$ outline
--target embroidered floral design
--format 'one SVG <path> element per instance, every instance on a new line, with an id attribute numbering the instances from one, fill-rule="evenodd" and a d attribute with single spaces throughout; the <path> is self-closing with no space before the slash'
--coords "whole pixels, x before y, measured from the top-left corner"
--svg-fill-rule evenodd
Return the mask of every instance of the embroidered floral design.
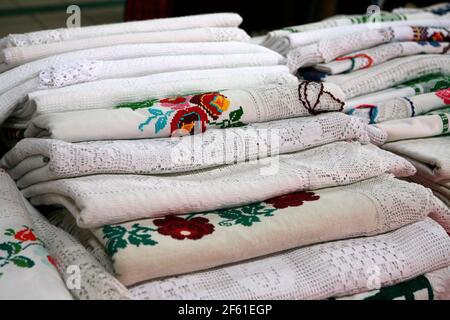
<path id="1" fill-rule="evenodd" d="M 8 241 L 0 243 L 0 268 L 10 264 L 14 265 L 21 268 L 32 268 L 35 264 L 35 262 L 24 254 L 24 253 L 29 247 L 37 245 L 45 247 L 41 240 L 38 239 L 33 232 L 32 229 L 27 226 L 23 226 L 24 228 L 18 231 L 10 228 L 5 231 L 4 235 L 12 237 L 12 240 L 18 240 L 16 241 Z M 0 276 L 2 275 L 0 272 Z"/>
<path id="2" fill-rule="evenodd" d="M 445 37 L 446 36 L 442 33 L 444 32 L 433 32 L 431 36 L 430 35 L 430 40 L 435 41 L 441 42 L 444 41 Z"/>
<path id="3" fill-rule="evenodd" d="M 128 230 L 122 226 L 107 225 L 102 228 L 103 237 L 106 241 L 105 245 L 105 249 L 108 255 L 112 257 L 117 253 L 119 249 L 125 249 L 129 245 L 139 246 L 141 245 L 152 246 L 158 243 L 151 238 L 151 233 L 157 230 L 151 228 L 142 226 L 137 223 L 132 225 L 130 230 Z"/>
<path id="4" fill-rule="evenodd" d="M 158 99 L 153 98 L 151 99 L 146 100 L 139 102 L 137 102 L 127 103 L 116 106 L 116 108 L 129 108 L 133 110 L 133 111 L 136 110 L 145 108 L 149 108 L 153 106 L 157 101 L 158 103 Z"/>
<path id="5" fill-rule="evenodd" d="M 210 127 L 211 126 L 217 126 L 221 128 L 238 127 L 246 125 L 244 123 L 240 121 L 241 118 L 244 113 L 242 107 L 238 107 L 240 108 L 229 113 L 229 115 L 228 119 L 225 119 L 219 122 L 209 122 Z"/>
<path id="6" fill-rule="evenodd" d="M 143 123 L 139 124 L 138 128 L 139 128 L 140 131 L 144 131 L 145 126 L 149 125 L 154 119 L 156 120 L 154 129 L 156 134 L 163 129 L 164 129 L 167 124 L 169 116 L 170 116 L 176 111 L 172 110 L 165 111 L 155 108 L 152 107 L 147 110 L 150 114 L 150 116 Z"/>
<path id="7" fill-rule="evenodd" d="M 53 257 L 49 255 L 47 257 L 48 262 L 52 265 L 57 269 L 57 264 Z"/>
<path id="8" fill-rule="evenodd" d="M 261 222 L 260 217 L 264 216 L 266 217 L 273 216 L 273 212 L 277 209 L 266 207 L 264 203 L 260 202 L 236 208 L 227 209 L 223 209 L 219 210 L 215 213 L 225 220 L 219 222 L 219 226 L 230 226 L 239 224 L 248 227 L 252 226 L 255 222 Z"/>
<path id="9" fill-rule="evenodd" d="M 177 240 L 189 239 L 196 240 L 201 238 L 206 235 L 211 234 L 214 230 L 214 226 L 208 222 L 210 221 L 203 217 L 195 217 L 196 213 L 186 217 L 168 216 L 164 218 L 153 220 L 153 224 L 159 228 L 154 228 L 143 226 L 138 223 L 133 224 L 130 229 L 120 225 L 107 225 L 102 228 L 103 235 L 103 239 L 106 240 L 105 245 L 105 249 L 108 255 L 112 257 L 121 249 L 126 249 L 129 245 L 138 246 L 153 246 L 159 243 L 152 239 L 152 233 L 157 232 L 162 235 L 169 236 Z"/>
<path id="10" fill-rule="evenodd" d="M 150 114 L 145 121 L 138 125 L 138 128 L 142 133 L 147 125 L 154 123 L 154 131 L 156 135 L 170 123 L 170 133 L 174 136 L 201 133 L 205 131 L 208 124 L 214 125 L 221 128 L 236 127 L 244 125 L 240 120 L 244 112 L 242 107 L 230 112 L 227 119 L 217 122 L 210 122 L 210 119 L 214 120 L 218 120 L 221 115 L 230 108 L 231 101 L 224 95 L 219 92 L 210 92 L 206 93 L 192 93 L 181 96 L 171 97 L 160 99 L 150 99 L 138 102 L 131 103 L 127 103 L 116 106 L 116 108 L 129 108 L 134 111 L 146 108 Z"/>
<path id="11" fill-rule="evenodd" d="M 431 45 L 433 47 L 440 47 L 441 45 L 441 43 L 437 41 L 419 41 L 416 43 L 422 46 L 424 46 Z"/>
<path id="12" fill-rule="evenodd" d="M 17 232 L 14 236 L 15 239 L 25 242 L 26 241 L 36 241 L 37 239 L 36 237 L 30 228 L 26 228 Z"/>
<path id="13" fill-rule="evenodd" d="M 159 243 L 152 239 L 152 233 L 156 232 L 163 236 L 167 236 L 176 240 L 198 240 L 215 232 L 217 225 L 221 227 L 232 227 L 238 225 L 250 227 L 257 223 L 261 222 L 261 218 L 274 216 L 275 211 L 289 207 L 301 206 L 306 201 L 315 201 L 321 198 L 313 192 L 297 192 L 290 194 L 281 196 L 270 199 L 263 202 L 255 203 L 235 208 L 225 209 L 201 213 L 193 213 L 188 215 L 178 216 L 168 216 L 151 220 L 155 227 L 142 226 L 138 223 L 133 224 L 130 230 L 121 225 L 107 225 L 102 228 L 103 238 L 105 241 L 105 249 L 108 255 L 112 257 L 121 249 L 126 249 L 129 245 L 140 246 L 154 246 Z M 213 220 L 218 222 L 213 224 L 208 217 L 216 216 Z"/>
<path id="14" fill-rule="evenodd" d="M 191 135 L 204 132 L 206 129 L 206 125 L 208 121 L 207 115 L 204 110 L 197 106 L 191 107 L 176 111 L 176 113 L 173 118 L 171 122 L 171 134 L 178 135 L 191 134 Z"/>
<path id="15" fill-rule="evenodd" d="M 399 88 L 410 87 L 415 90 L 416 94 L 420 94 L 426 92 L 434 92 L 442 89 L 446 89 L 450 87 L 450 77 L 442 75 L 441 73 L 436 73 L 427 75 L 405 82 L 398 86 Z"/>
<path id="16" fill-rule="evenodd" d="M 159 227 L 157 231 L 163 235 L 170 236 L 175 239 L 179 240 L 183 240 L 186 238 L 193 240 L 201 239 L 204 236 L 210 234 L 214 232 L 214 226 L 210 224 L 208 219 L 203 217 L 193 217 L 189 216 L 186 218 L 175 216 L 168 216 L 162 219 L 157 219 L 152 222 Z"/>
<path id="17" fill-rule="evenodd" d="M 192 97 L 193 96 L 178 96 L 180 97 L 175 97 L 162 99 L 159 101 L 160 105 L 164 107 L 168 107 L 174 110 L 178 110 L 186 108 L 191 106 L 191 105 L 189 101 Z"/>
<path id="18" fill-rule="evenodd" d="M 263 202 L 270 204 L 274 207 L 278 209 L 283 209 L 289 207 L 294 207 L 301 206 L 306 201 L 315 201 L 320 199 L 320 196 L 315 194 L 314 192 L 308 192 L 302 191 L 300 192 L 296 192 L 289 194 L 276 197 L 266 200 Z"/>
<path id="19" fill-rule="evenodd" d="M 446 105 L 449 105 L 450 103 L 450 87 L 449 89 L 445 89 L 441 90 L 435 92 L 435 95 L 441 99 Z"/>
<path id="20" fill-rule="evenodd" d="M 449 40 L 448 31 L 446 35 L 443 31 L 433 31 L 433 29 L 428 27 L 421 27 L 413 26 L 415 27 L 411 27 L 413 32 L 413 40 L 416 41 L 436 41 L 440 42 L 447 41 Z"/>
<path id="21" fill-rule="evenodd" d="M 229 108 L 230 102 L 228 98 L 221 94 L 217 92 L 209 93 L 194 95 L 189 101 L 201 107 L 212 119 L 217 120 L 220 115 Z"/>
<path id="22" fill-rule="evenodd" d="M 450 86 L 450 77 L 446 77 L 436 81 L 434 85 L 431 89 L 432 92 L 437 91 L 443 89 L 449 88 Z"/>

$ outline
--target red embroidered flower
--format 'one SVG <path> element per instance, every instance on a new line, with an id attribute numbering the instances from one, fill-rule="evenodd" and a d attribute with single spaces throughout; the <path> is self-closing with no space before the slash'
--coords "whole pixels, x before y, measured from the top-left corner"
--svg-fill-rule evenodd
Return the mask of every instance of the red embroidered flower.
<path id="1" fill-rule="evenodd" d="M 211 234 L 214 230 L 214 226 L 210 224 L 208 219 L 201 217 L 195 217 L 189 220 L 180 217 L 172 216 L 168 216 L 163 219 L 155 219 L 154 224 L 159 227 L 157 230 L 160 234 L 170 236 L 175 239 L 182 240 L 186 238 L 194 240 L 200 239 L 205 235 Z"/>
<path id="2" fill-rule="evenodd" d="M 36 241 L 37 239 L 36 237 L 30 228 L 26 228 L 17 232 L 14 237 L 18 240 L 21 241 Z"/>
<path id="3" fill-rule="evenodd" d="M 186 108 L 191 106 L 189 102 L 189 101 L 192 96 L 187 96 L 185 97 L 181 96 L 179 97 L 175 97 L 162 99 L 159 101 L 161 106 L 168 107 L 169 107 L 174 110 L 178 110 Z"/>
<path id="4" fill-rule="evenodd" d="M 434 41 L 443 42 L 445 37 L 444 36 L 442 32 L 435 32 L 430 36 L 432 37 L 430 37 L 432 41 Z"/>
<path id="5" fill-rule="evenodd" d="M 321 197 L 312 192 L 307 192 L 301 191 L 303 192 L 296 192 L 289 194 L 276 197 L 263 201 L 266 203 L 270 204 L 274 207 L 278 209 L 283 209 L 288 207 L 292 207 L 301 206 L 304 201 L 316 201 Z"/>
<path id="6" fill-rule="evenodd" d="M 48 254 L 47 258 L 50 264 L 52 264 L 56 269 L 57 267 L 57 265 L 55 260 L 49 255 Z"/>
<path id="7" fill-rule="evenodd" d="M 435 92 L 436 96 L 443 100 L 444 103 L 448 105 L 450 104 L 450 88 L 448 89 L 439 90 Z"/>
<path id="8" fill-rule="evenodd" d="M 208 93 L 196 95 L 191 98 L 189 101 L 196 104 L 203 108 L 214 120 L 217 120 L 220 115 L 229 108 L 230 102 L 227 97 L 219 93 L 213 92 L 215 93 Z"/>
<path id="9" fill-rule="evenodd" d="M 195 106 L 187 108 L 180 110 L 178 110 L 174 116 L 171 122 L 171 133 L 175 135 L 181 135 L 190 134 L 192 135 L 198 133 L 204 132 L 206 129 L 206 124 L 208 123 L 208 119 L 206 114 L 200 107 Z"/>

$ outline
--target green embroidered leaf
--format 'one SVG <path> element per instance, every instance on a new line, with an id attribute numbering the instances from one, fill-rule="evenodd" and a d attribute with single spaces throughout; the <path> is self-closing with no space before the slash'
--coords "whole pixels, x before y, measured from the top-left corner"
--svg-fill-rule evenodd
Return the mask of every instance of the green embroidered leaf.
<path id="1" fill-rule="evenodd" d="M 273 208 L 268 208 L 262 203 L 256 203 L 252 204 L 238 208 L 226 209 L 222 209 L 216 212 L 218 215 L 225 220 L 219 222 L 219 225 L 224 226 L 230 226 L 239 224 L 245 226 L 249 227 L 253 225 L 253 223 L 261 222 L 259 215 L 260 216 L 273 216 L 273 212 L 277 210 Z"/>
<path id="2" fill-rule="evenodd" d="M 242 107 L 238 107 L 240 108 L 229 113 L 229 119 L 231 122 L 235 122 L 241 119 L 241 118 L 244 113 Z"/>
<path id="3" fill-rule="evenodd" d="M 256 203 L 254 204 L 253 204 L 245 206 L 242 207 L 242 212 L 249 215 L 256 215 L 273 216 L 272 212 L 276 211 L 276 209 L 272 208 L 266 208 L 266 206 L 262 203 Z"/>
<path id="4" fill-rule="evenodd" d="M 248 227 L 252 226 L 252 224 L 256 222 L 260 222 L 261 220 L 256 216 L 242 216 L 237 219 L 236 218 L 235 224 L 241 224 Z"/>
<path id="5" fill-rule="evenodd" d="M 151 238 L 151 234 L 148 233 L 156 230 L 150 228 L 141 226 L 138 224 L 134 224 L 129 232 L 125 227 L 119 226 L 105 226 L 102 230 L 104 234 L 103 238 L 107 240 L 105 246 L 106 252 L 112 257 L 117 253 L 119 249 L 125 249 L 128 245 L 128 243 L 136 246 L 143 245 L 154 245 L 158 243 Z M 129 234 L 126 240 L 125 237 Z"/>
<path id="6" fill-rule="evenodd" d="M 30 268 L 34 266 L 35 264 L 30 258 L 23 256 L 14 256 L 14 257 L 10 259 L 16 266 L 24 268 Z"/>
<path id="7" fill-rule="evenodd" d="M 152 107 L 155 103 L 159 101 L 158 99 L 153 98 L 151 99 L 138 102 L 127 103 L 116 106 L 116 108 L 129 108 L 133 110 L 137 110 L 139 109 Z"/>
<path id="8" fill-rule="evenodd" d="M 114 226 L 108 225 L 103 227 L 102 231 L 104 234 L 103 239 L 106 239 L 105 249 L 109 256 L 113 257 L 112 256 L 117 253 L 118 249 L 124 249 L 127 245 L 127 240 L 123 239 L 127 231 L 124 227 L 120 226 Z"/>
<path id="9" fill-rule="evenodd" d="M 245 125 L 245 124 L 240 121 L 239 121 L 244 113 L 242 107 L 238 107 L 240 108 L 231 112 L 230 111 L 229 118 L 225 119 L 220 122 L 210 122 L 209 125 L 214 126 L 219 126 L 220 128 L 239 127 Z"/>
<path id="10" fill-rule="evenodd" d="M 9 228 L 7 230 L 6 228 L 4 235 L 9 236 L 13 236 L 15 235 L 15 231 L 13 229 Z"/>
<path id="11" fill-rule="evenodd" d="M 436 82 L 434 86 L 431 90 L 431 91 L 435 91 L 443 89 L 446 89 L 450 87 L 450 83 L 449 79 L 443 79 L 445 80 L 440 80 Z"/>
<path id="12" fill-rule="evenodd" d="M 105 249 L 107 253 L 110 257 L 112 257 L 117 253 L 119 249 L 123 249 L 127 247 L 127 241 L 121 238 L 117 237 L 109 239 L 108 239 L 105 246 Z"/>
<path id="13" fill-rule="evenodd" d="M 129 233 L 128 239 L 129 243 L 138 246 L 142 244 L 143 245 L 148 245 L 152 246 L 157 244 L 159 242 L 157 242 L 152 239 L 151 238 L 151 234 L 147 233 L 154 231 L 153 229 L 146 227 L 141 226 L 138 224 L 133 224 L 131 230 L 127 232 Z"/>
<path id="14" fill-rule="evenodd" d="M 165 117 L 159 117 L 155 124 L 155 133 L 157 133 L 163 129 L 166 126 L 167 122 L 167 117 L 163 116 Z"/>
<path id="15" fill-rule="evenodd" d="M 229 125 L 228 127 L 240 127 L 245 125 L 245 124 L 239 121 L 240 122 L 236 122 Z"/>
<path id="16" fill-rule="evenodd" d="M 20 243 L 10 242 L 10 243 L 13 248 L 13 254 L 15 254 L 19 253 L 22 249 L 21 245 Z"/>
<path id="17" fill-rule="evenodd" d="M 5 243 L 0 243 L 0 250 L 5 251 L 6 251 L 7 255 L 9 256 L 17 253 L 18 251 L 16 253 L 17 248 L 15 245 L 17 244 L 13 242 L 3 242 Z M 19 252 L 20 250 L 20 245 L 19 247 Z"/>
<path id="18" fill-rule="evenodd" d="M 122 237 L 126 234 L 127 230 L 123 227 L 121 226 L 107 225 L 105 226 L 104 226 L 102 230 L 104 234 L 104 237 L 110 238 L 120 236 L 118 237 Z"/>

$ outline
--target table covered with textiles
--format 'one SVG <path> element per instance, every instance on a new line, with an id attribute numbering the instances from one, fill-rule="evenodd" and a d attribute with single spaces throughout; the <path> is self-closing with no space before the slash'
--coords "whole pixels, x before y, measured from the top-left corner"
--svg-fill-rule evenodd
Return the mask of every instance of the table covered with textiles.
<path id="1" fill-rule="evenodd" d="M 444 3 L 424 8 L 402 8 L 373 15 L 337 16 L 313 23 L 276 30 L 254 39 L 239 27 L 242 17 L 230 12 L 75 28 L 47 30 L 23 34 L 12 34 L 0 40 L 0 140 L 7 150 L 0 159 L 0 299 L 331 299 L 335 300 L 392 299 L 450 299 L 450 31 L 450 4 Z M 73 268 L 82 273 L 78 285 L 69 285 Z"/>

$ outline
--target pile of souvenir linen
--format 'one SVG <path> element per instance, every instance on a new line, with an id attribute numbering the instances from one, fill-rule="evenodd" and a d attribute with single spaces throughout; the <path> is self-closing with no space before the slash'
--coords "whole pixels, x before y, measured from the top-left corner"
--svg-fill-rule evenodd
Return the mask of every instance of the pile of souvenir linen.
<path id="1" fill-rule="evenodd" d="M 4 141 L 10 149 L 1 159 L 0 186 L 5 192 L 0 195 L 0 298 L 106 299 L 443 299 L 450 298 L 450 209 L 425 186 L 402 179 L 415 175 L 416 169 L 409 159 L 377 147 L 392 138 L 388 129 L 371 124 L 372 114 L 360 108 L 348 115 L 343 112 L 351 97 L 385 89 L 389 80 L 392 85 L 430 74 L 450 75 L 447 56 L 434 55 L 432 59 L 401 60 L 396 73 L 379 69 L 380 76 L 359 75 L 352 83 L 300 80 L 291 73 L 282 54 L 252 43 L 244 31 L 237 28 L 242 19 L 236 14 L 205 15 L 13 35 L 1 40 L 0 113 Z M 30 280 L 36 290 L 29 292 Z M 397 114 L 409 114 L 401 109 Z"/>
<path id="2" fill-rule="evenodd" d="M 264 45 L 286 55 L 288 67 L 302 79 L 318 80 L 339 85 L 346 97 L 345 112 L 362 119 L 368 124 L 381 129 L 387 133 L 386 143 L 383 148 L 396 153 L 409 160 L 416 167 L 417 172 L 411 179 L 432 189 L 434 193 L 450 206 L 450 139 L 446 136 L 449 132 L 450 100 L 450 3 L 444 3 L 421 9 L 400 9 L 371 16 L 341 16 L 316 23 L 271 32 L 262 40 Z M 320 36 L 321 40 L 313 42 L 315 36 Z"/>

